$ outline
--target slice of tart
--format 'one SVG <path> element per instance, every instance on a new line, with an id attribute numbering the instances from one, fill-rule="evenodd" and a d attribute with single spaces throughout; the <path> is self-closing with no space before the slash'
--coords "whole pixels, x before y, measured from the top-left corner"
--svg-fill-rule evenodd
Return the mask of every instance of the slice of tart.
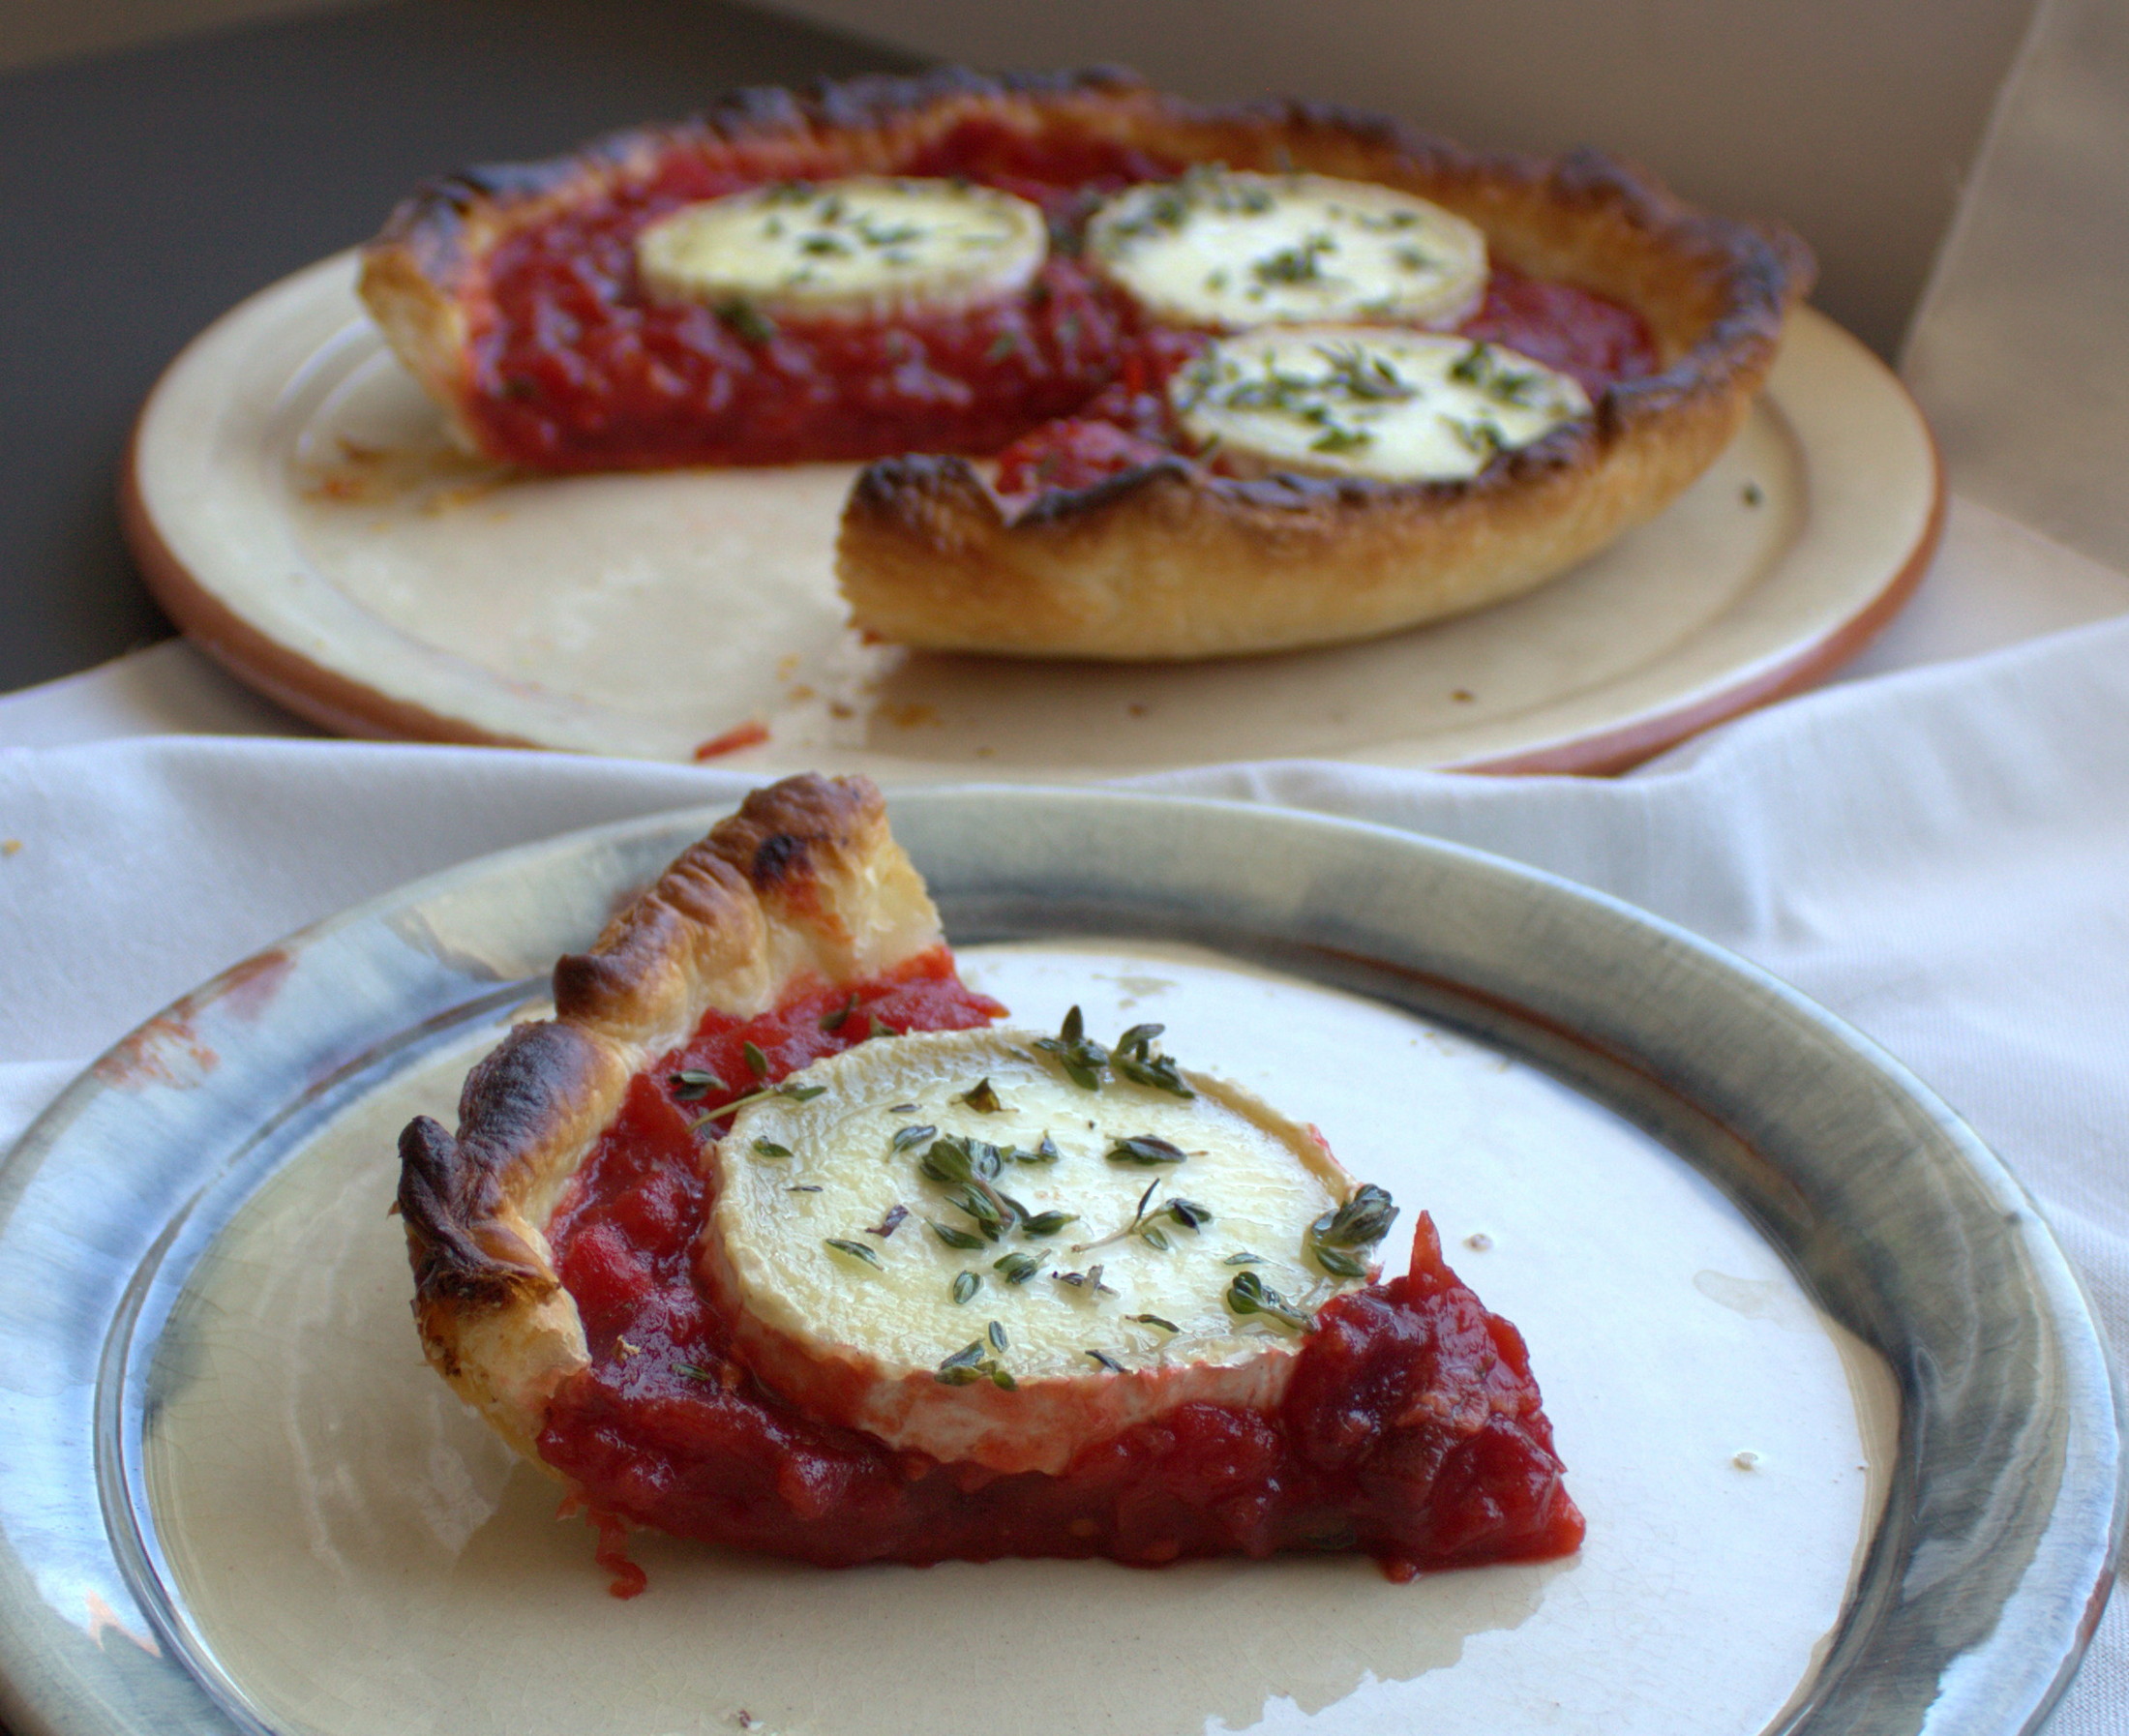
<path id="1" fill-rule="evenodd" d="M 630 1524 L 824 1564 L 1094 1555 L 1151 1565 L 1188 1555 L 1359 1548 L 1393 1573 L 1572 1552 L 1582 1535 L 1521 1340 L 1449 1272 L 1423 1214 L 1408 1275 L 1379 1282 L 1373 1254 L 1398 1213 L 1386 1193 L 1348 1179 L 1316 1133 L 1210 1072 L 1177 1064 L 1148 1025 L 1102 1045 L 1073 1016 L 1054 1034 L 998 1026 L 1004 1008 L 960 983 L 932 906 L 867 783 L 804 776 L 757 792 L 613 923 L 593 950 L 557 964 L 555 1019 L 520 1027 L 467 1077 L 457 1134 L 423 1117 L 403 1135 L 401 1201 L 415 1276 L 417 1324 L 430 1361 L 517 1449 L 564 1480 L 611 1534 Z"/>

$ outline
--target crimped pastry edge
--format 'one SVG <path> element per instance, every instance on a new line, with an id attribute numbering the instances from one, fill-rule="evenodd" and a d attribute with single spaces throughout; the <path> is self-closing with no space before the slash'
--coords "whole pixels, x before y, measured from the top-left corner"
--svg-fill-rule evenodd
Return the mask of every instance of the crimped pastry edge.
<path id="1" fill-rule="evenodd" d="M 544 1230 L 565 1186 L 620 1106 L 632 1078 L 688 1036 L 711 1009 L 745 1017 L 766 1010 L 802 982 L 856 983 L 942 943 L 941 922 L 918 875 L 889 833 L 882 795 L 868 780 L 806 774 L 756 791 L 615 918 L 588 952 L 564 956 L 554 970 L 555 1018 L 519 1026 L 467 1074 L 455 1135 L 430 1117 L 418 1117 L 401 1135 L 400 1205 L 415 1284 L 413 1313 L 428 1361 L 519 1452 L 534 1461 L 548 1403 L 564 1381 L 589 1364 L 581 1317 L 555 1272 Z"/>

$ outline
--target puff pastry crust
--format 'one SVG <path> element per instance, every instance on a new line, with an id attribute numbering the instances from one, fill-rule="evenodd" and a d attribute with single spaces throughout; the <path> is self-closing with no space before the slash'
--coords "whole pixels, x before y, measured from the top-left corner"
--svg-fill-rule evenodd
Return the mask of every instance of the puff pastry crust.
<path id="1" fill-rule="evenodd" d="M 1221 109 L 1184 103 L 1114 71 L 1003 80 L 951 72 L 733 96 L 683 127 L 626 132 L 554 163 L 476 171 L 429 185 L 403 205 L 367 254 L 361 290 L 395 350 L 471 441 L 469 332 L 482 305 L 481 259 L 510 235 L 645 174 L 669 151 L 739 153 L 770 179 L 888 173 L 961 124 L 983 118 L 1033 136 L 1091 139 L 1171 160 L 1376 182 L 1421 195 L 1480 225 L 1493 259 L 1530 277 L 1571 283 L 1631 308 L 1650 329 L 1661 369 L 1607 387 L 1589 417 L 1507 453 L 1468 481 L 1394 483 L 1285 474 L 1232 477 L 1180 454 L 1078 489 L 1044 491 L 1024 506 L 1001 497 L 966 456 L 882 459 L 866 467 L 846 504 L 838 544 L 838 579 L 860 630 L 922 649 L 1119 660 L 1192 659 L 1285 649 L 1375 636 L 1498 602 L 1539 584 L 1660 511 L 1732 439 L 1774 361 L 1787 309 L 1811 285 L 1811 254 L 1789 231 L 1694 213 L 1644 173 L 1588 151 L 1552 160 L 1467 150 L 1381 118 L 1298 102 Z"/>
<path id="2" fill-rule="evenodd" d="M 541 1463 L 535 1444 L 555 1390 L 589 1362 L 581 1317 L 557 1274 L 544 1231 L 566 1185 L 619 1108 L 632 1077 L 683 1040 L 711 1010 L 747 1018 L 774 1006 L 795 985 L 858 983 L 942 943 L 939 916 L 916 872 L 889 833 L 881 793 L 866 780 L 802 775 L 759 791 L 670 866 L 584 953 L 562 957 L 554 973 L 555 1017 L 520 1026 L 467 1076 L 456 1134 L 423 1116 L 402 1133 L 400 1201 L 415 1282 L 414 1314 L 428 1360 L 524 1455 Z"/>

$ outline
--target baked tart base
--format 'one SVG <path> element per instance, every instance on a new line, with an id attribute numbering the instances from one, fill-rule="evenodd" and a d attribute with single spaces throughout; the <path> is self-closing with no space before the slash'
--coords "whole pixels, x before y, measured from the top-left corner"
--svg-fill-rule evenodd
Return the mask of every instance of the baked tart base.
<path id="1" fill-rule="evenodd" d="M 1645 175 L 1588 152 L 1551 161 L 1470 152 L 1376 118 L 1295 103 L 1221 110 L 1184 104 L 1116 73 L 999 80 L 952 73 L 734 97 L 683 127 L 617 135 L 567 160 L 466 174 L 427 188 L 405 204 L 368 254 L 363 293 L 396 350 L 470 443 L 493 456 L 559 468 L 872 457 L 845 509 L 837 566 L 855 625 L 919 648 L 1124 661 L 1225 656 L 1362 639 L 1477 608 L 1531 588 L 1663 509 L 1731 439 L 1773 361 L 1786 310 L 1810 285 L 1810 254 L 1787 231 L 1693 213 Z M 1246 478 L 1100 418 L 1077 445 L 1102 447 L 1093 480 L 1002 495 L 975 462 L 1113 388 L 1146 334 L 1128 302 L 1054 251 L 1037 299 L 956 314 L 945 325 L 768 334 L 751 313 L 694 309 L 697 347 L 723 392 L 763 394 L 705 445 L 685 383 L 573 417 L 534 416 L 541 394 L 568 391 L 569 347 L 514 373 L 496 343 L 501 267 L 580 217 L 611 254 L 619 211 L 766 181 L 972 169 L 980 180 L 1052 194 L 1053 229 L 1073 220 L 1055 165 L 1070 163 L 1089 195 L 1206 164 L 1373 182 L 1421 195 L 1483 229 L 1495 265 L 1517 279 L 1577 287 L 1637 316 L 1653 347 L 1653 367 L 1597 390 L 1592 413 L 1456 482 L 1370 482 L 1285 473 Z M 903 339 L 952 364 L 947 386 L 902 392 Z M 626 256 L 615 253 L 593 272 L 646 332 L 673 315 L 631 303 Z M 801 344 L 808 374 L 774 378 L 785 340 Z M 1043 162 L 1049 181 L 1016 180 L 1016 153 Z"/>

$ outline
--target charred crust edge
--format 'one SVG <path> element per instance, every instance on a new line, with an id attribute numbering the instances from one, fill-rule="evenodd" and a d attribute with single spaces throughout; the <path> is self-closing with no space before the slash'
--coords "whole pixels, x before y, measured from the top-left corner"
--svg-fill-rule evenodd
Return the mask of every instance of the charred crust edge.
<path id="1" fill-rule="evenodd" d="M 451 1360 L 443 1317 L 538 1302 L 560 1289 L 545 1252 L 520 1233 L 524 1206 L 557 1137 L 566 1138 L 588 1105 L 609 1116 L 619 1103 L 598 1103 L 610 1076 L 597 1028 L 621 1018 L 704 930 L 752 918 L 753 894 L 802 908 L 816 885 L 817 860 L 863 842 L 885 823 L 879 791 L 865 778 L 830 779 L 808 774 L 755 791 L 616 917 L 588 952 L 561 957 L 555 970 L 555 1019 L 519 1026 L 466 1076 L 456 1136 L 432 1118 L 419 1116 L 401 1133 L 399 1200 L 415 1281 L 415 1310 L 433 1356 Z"/>

